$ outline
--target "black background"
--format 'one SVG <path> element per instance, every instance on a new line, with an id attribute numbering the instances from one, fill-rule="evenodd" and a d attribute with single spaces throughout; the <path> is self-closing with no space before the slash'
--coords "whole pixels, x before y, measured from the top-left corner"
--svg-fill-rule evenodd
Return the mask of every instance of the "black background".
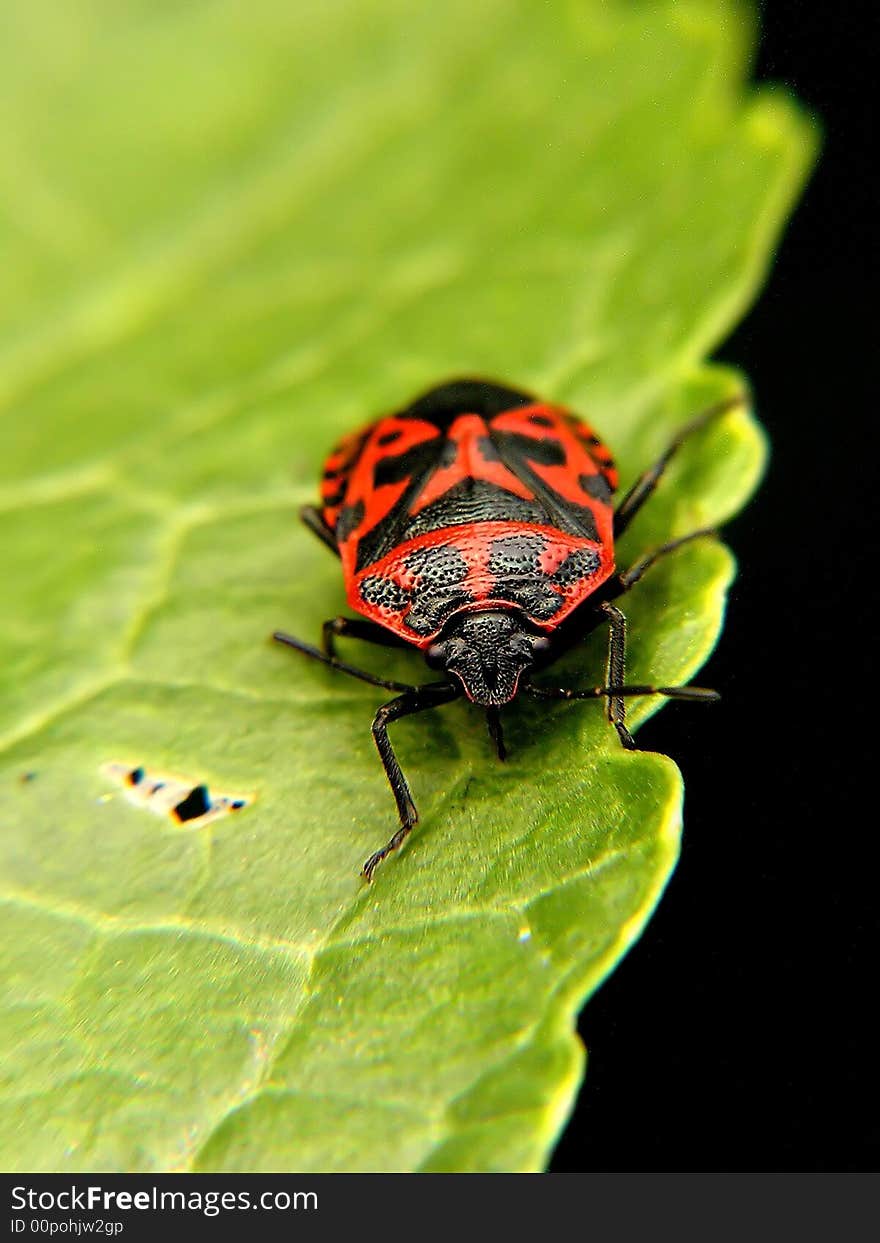
<path id="1" fill-rule="evenodd" d="M 875 681 L 877 542 L 872 516 L 878 474 L 877 385 L 869 372 L 878 328 L 872 242 L 877 212 L 871 203 L 869 48 L 877 29 L 857 6 L 773 1 L 762 7 L 760 47 L 753 77 L 788 84 L 822 123 L 822 158 L 785 237 L 762 299 L 716 356 L 745 370 L 772 444 L 770 469 L 758 497 L 725 533 L 741 564 L 723 637 L 700 682 L 721 688 L 724 703 L 711 711 L 672 705 L 639 733 L 639 746 L 664 751 L 678 760 L 686 780 L 686 826 L 682 860 L 646 934 L 581 1015 L 579 1030 L 590 1052 L 588 1074 L 572 1121 L 550 1166 L 555 1171 L 841 1171 L 879 1168 L 877 1032 L 868 1030 L 868 1003 L 879 993 L 876 942 L 878 816 L 870 702 Z"/>

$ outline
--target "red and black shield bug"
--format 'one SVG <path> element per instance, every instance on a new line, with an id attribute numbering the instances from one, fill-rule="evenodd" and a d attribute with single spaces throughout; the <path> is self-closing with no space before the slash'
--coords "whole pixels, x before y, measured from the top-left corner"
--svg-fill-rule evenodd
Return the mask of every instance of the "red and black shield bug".
<path id="1" fill-rule="evenodd" d="M 711 531 L 700 529 L 653 549 L 626 571 L 615 570 L 614 545 L 656 487 L 669 462 L 689 436 L 744 401 L 742 394 L 717 403 L 686 423 L 656 463 L 638 478 L 617 507 L 611 506 L 618 476 L 610 452 L 587 424 L 566 409 L 486 380 L 458 379 L 432 389 L 405 408 L 342 440 L 324 464 L 321 508 L 304 507 L 302 521 L 341 559 L 348 601 L 361 618 L 336 617 L 323 624 L 323 651 L 279 631 L 273 638 L 348 675 L 399 694 L 377 710 L 371 730 L 397 804 L 400 826 L 387 844 L 368 858 L 362 872 L 369 881 L 377 865 L 406 839 L 419 818 L 412 796 L 387 735 L 391 721 L 444 704 L 463 695 L 485 709 L 489 731 L 501 760 L 505 754 L 499 711 L 521 693 L 540 700 L 607 699 L 607 714 L 625 748 L 635 747 L 624 718 L 626 696 L 656 694 L 695 701 L 716 700 L 715 692 L 696 687 L 624 685 L 626 618 L 613 601 L 632 588 L 661 557 Z M 333 642 L 342 635 L 389 646 L 418 648 L 441 679 L 414 686 L 377 677 L 338 659 Z M 538 685 L 531 678 L 603 622 L 610 626 L 606 685 L 585 690 Z"/>

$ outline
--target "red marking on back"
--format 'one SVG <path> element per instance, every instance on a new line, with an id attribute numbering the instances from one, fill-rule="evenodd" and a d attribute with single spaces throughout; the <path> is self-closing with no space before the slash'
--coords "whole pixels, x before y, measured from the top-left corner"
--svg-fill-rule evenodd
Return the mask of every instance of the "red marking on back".
<path id="1" fill-rule="evenodd" d="M 525 499 L 532 499 L 533 493 L 508 469 L 499 461 L 484 457 L 479 442 L 488 438 L 489 428 L 483 418 L 474 414 L 466 414 L 458 417 L 451 425 L 446 433 L 446 439 L 456 446 L 456 457 L 450 465 L 436 469 L 414 501 L 411 513 L 416 513 L 444 495 L 451 487 L 468 478 L 487 481 Z"/>
<path id="2" fill-rule="evenodd" d="M 563 602 L 558 612 L 548 622 L 532 617 L 533 623 L 549 633 L 611 575 L 614 569 L 613 550 L 610 545 L 569 535 L 549 526 L 516 522 L 483 522 L 433 531 L 405 542 L 357 574 L 345 574 L 348 601 L 354 609 L 396 633 L 413 645 L 424 650 L 434 641 L 442 626 L 427 636 L 416 635 L 406 624 L 406 610 L 396 613 L 368 606 L 360 595 L 360 583 L 371 577 L 388 578 L 407 591 L 418 590 L 422 579 L 405 564 L 412 553 L 429 549 L 443 550 L 452 547 L 467 563 L 467 574 L 458 586 L 473 598 L 463 607 L 465 611 L 494 607 L 502 609 L 517 608 L 515 604 L 494 594 L 497 584 L 496 576 L 488 569 L 492 543 L 496 539 L 532 533 L 546 538 L 547 546 L 541 557 L 541 572 L 550 576 L 570 554 L 580 549 L 594 550 L 600 561 L 593 576 L 554 589 Z"/>
<path id="3" fill-rule="evenodd" d="M 404 564 L 410 554 L 436 549 L 441 557 L 451 548 L 467 562 L 467 574 L 455 587 L 469 598 L 466 609 L 518 607 L 498 597 L 499 581 L 489 569 L 490 545 L 495 538 L 535 533 L 547 541 L 533 573 L 564 602 L 549 622 L 533 617 L 535 624 L 550 632 L 613 573 L 613 511 L 609 500 L 590 495 L 581 484 L 600 474 L 613 491 L 618 477 L 607 449 L 588 425 L 564 409 L 538 402 L 486 418 L 463 410 L 445 429 L 427 419 L 389 416 L 343 439 L 327 459 L 322 489 L 324 522 L 335 532 L 342 508 L 346 511 L 345 538 L 338 540 L 348 598 L 351 606 L 422 649 L 436 637 L 419 635 L 405 625 L 407 608 L 392 603 L 368 604 L 359 594 L 360 584 L 369 576 L 390 580 L 405 592 L 436 592 L 428 576 L 416 574 Z M 464 480 L 484 481 L 546 511 L 551 522 L 485 519 L 433 530 L 389 548 L 396 531 L 405 536 L 404 521 L 377 533 L 375 560 L 357 571 L 358 544 L 388 518 L 424 471 L 421 488 L 405 508 L 412 517 L 437 502 Z M 566 557 L 580 549 L 591 550 L 599 560 L 596 571 L 579 579 L 550 582 Z M 433 467 L 431 454 L 382 470 L 382 463 L 434 441 L 438 443 Z M 567 501 L 571 506 L 571 529 L 595 530 L 595 540 L 554 527 L 552 517 Z M 494 432 L 512 434 L 516 439 L 498 445 L 506 460 L 502 462 L 490 442 Z M 388 476 L 390 482 L 376 483 L 377 471 Z M 534 456 L 527 442 L 535 441 Z"/>
<path id="4" fill-rule="evenodd" d="M 609 451 L 588 423 L 563 408 L 543 403 L 504 412 L 492 419 L 492 427 L 532 438 L 538 441 L 549 439 L 558 440 L 566 450 L 567 465 L 563 469 L 570 471 L 576 479 L 577 474 L 603 473 L 612 491 L 617 489 L 618 477 Z M 531 415 L 551 421 L 553 427 L 547 427 L 531 422 Z M 578 499 L 572 495 L 569 499 Z"/>
<path id="5" fill-rule="evenodd" d="M 408 480 L 376 486 L 374 482 L 375 469 L 383 459 L 399 456 L 419 444 L 440 437 L 437 429 L 423 421 L 390 417 L 381 420 L 341 443 L 327 461 L 325 470 L 334 469 L 341 458 L 346 466 L 343 500 L 339 504 L 323 509 L 323 519 L 334 531 L 342 505 L 364 504 L 364 514 L 360 523 L 340 545 L 344 565 L 346 547 L 351 553 L 352 567 L 358 536 L 374 527 L 387 516 L 407 487 Z M 389 437 L 391 432 L 397 433 L 392 441 L 384 445 L 378 443 L 384 437 Z M 331 496 L 339 489 L 339 484 L 334 484 L 327 490 Z"/>

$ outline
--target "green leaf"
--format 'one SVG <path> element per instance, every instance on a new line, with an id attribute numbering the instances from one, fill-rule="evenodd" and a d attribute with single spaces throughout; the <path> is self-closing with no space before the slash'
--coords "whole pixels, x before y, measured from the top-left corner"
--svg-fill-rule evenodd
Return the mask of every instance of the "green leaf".
<path id="1" fill-rule="evenodd" d="M 338 565 L 294 519 L 336 436 L 455 372 L 492 375 L 580 409 L 611 443 L 627 486 L 689 415 L 743 381 L 700 362 L 751 301 L 815 149 L 812 129 L 784 93 L 741 89 L 752 33 L 744 13 L 721 0 L 670 3 L 351 0 L 161 5 L 143 0 L 39 1 L 8 7 L 0 61 L 7 102 L 0 144 L 0 399 L 8 433 L 0 460 L 0 544 L 4 551 L 2 839 L 2 1163 L 5 1169 L 540 1169 L 576 1094 L 584 1055 L 572 1031 L 576 1011 L 639 934 L 676 860 L 683 791 L 671 759 L 621 751 L 597 704 L 511 710 L 509 764 L 494 762 L 481 715 L 461 703 L 398 727 L 395 737 L 423 815 L 419 830 L 367 889 L 357 876 L 362 860 L 389 837 L 396 817 L 367 729 L 380 694 L 268 644 L 279 625 L 308 638 L 344 605 Z M 632 680 L 686 681 L 707 657 L 719 630 L 733 560 L 721 543 L 705 540 L 655 568 L 629 597 Z M 623 541 L 623 565 L 663 538 L 730 517 L 756 485 L 765 451 L 754 421 L 737 412 L 696 437 Z M 236 815 L 178 824 L 128 800 L 103 766 L 116 762 L 253 798 Z M 594 634 L 570 665 L 587 685 L 603 678 L 603 637 Z M 363 653 L 371 667 L 418 678 L 416 657 Z M 634 707 L 635 724 L 660 705 Z"/>

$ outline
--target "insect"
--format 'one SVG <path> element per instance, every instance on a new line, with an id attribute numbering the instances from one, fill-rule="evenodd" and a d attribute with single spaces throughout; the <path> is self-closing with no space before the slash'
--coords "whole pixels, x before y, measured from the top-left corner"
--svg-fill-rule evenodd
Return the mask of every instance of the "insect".
<path id="1" fill-rule="evenodd" d="M 623 747 L 636 746 L 626 726 L 626 696 L 655 694 L 705 703 L 719 697 L 704 688 L 624 684 L 626 618 L 614 601 L 632 588 L 658 560 L 690 541 L 715 532 L 701 528 L 655 548 L 622 573 L 615 568 L 614 545 L 653 492 L 672 457 L 692 434 L 745 400 L 740 394 L 711 406 L 682 427 L 660 458 L 638 478 L 615 509 L 611 501 L 619 480 L 610 452 L 588 424 L 566 409 L 507 386 L 480 379 L 457 379 L 433 388 L 402 409 L 341 440 L 324 464 L 321 507 L 303 507 L 301 519 L 341 560 L 348 602 L 360 617 L 336 617 L 324 623 L 322 650 L 280 631 L 273 638 L 338 671 L 398 694 L 376 711 L 371 730 L 398 808 L 399 829 L 362 867 L 368 881 L 379 863 L 400 846 L 418 821 L 418 811 L 387 734 L 390 723 L 465 696 L 485 711 L 489 733 L 500 759 L 506 755 L 499 710 L 521 694 L 540 700 L 602 699 Z M 335 642 L 341 636 L 419 650 L 440 678 L 417 686 L 384 679 L 339 659 Z M 531 678 L 603 623 L 610 628 L 606 685 L 582 690 L 535 683 Z"/>

